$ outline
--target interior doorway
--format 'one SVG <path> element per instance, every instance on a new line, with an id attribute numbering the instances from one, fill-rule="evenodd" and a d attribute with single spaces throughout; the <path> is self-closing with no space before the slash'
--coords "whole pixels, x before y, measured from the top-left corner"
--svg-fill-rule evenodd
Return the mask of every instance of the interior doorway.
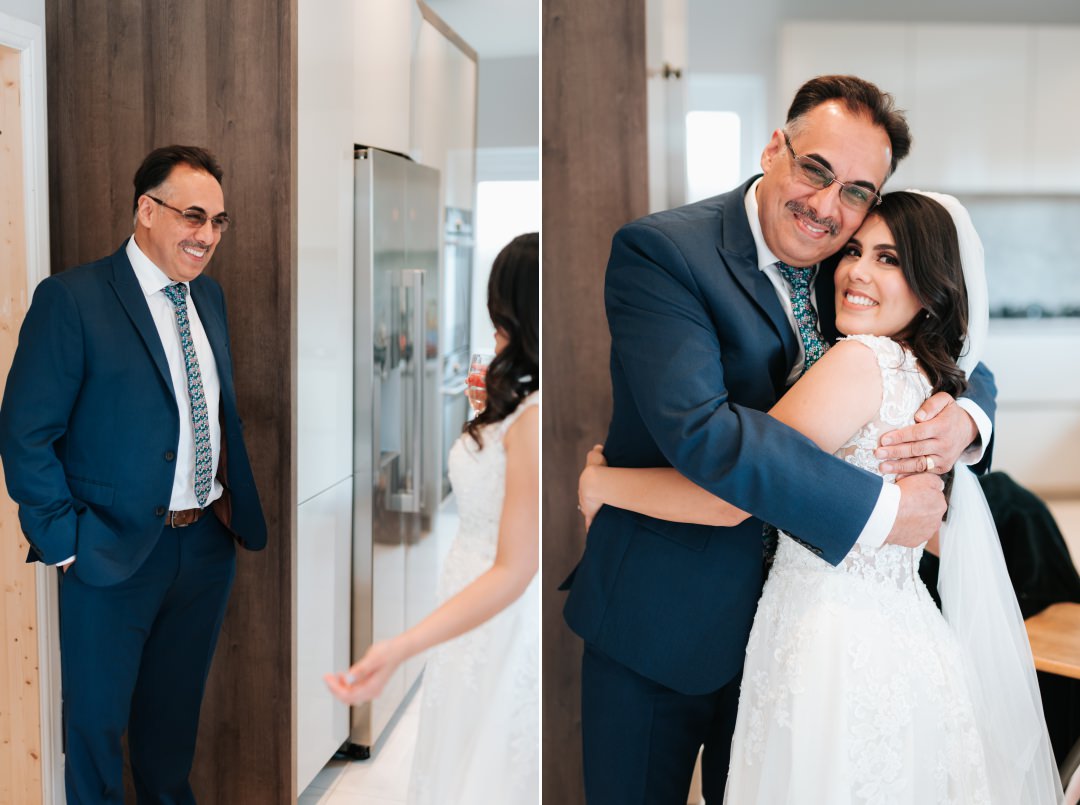
<path id="1" fill-rule="evenodd" d="M 0 629 L 5 661 L 0 664 L 0 741 L 8 751 L 0 753 L 0 801 L 52 805 L 64 802 L 59 699 L 59 662 L 55 571 L 25 563 L 27 546 L 19 527 L 16 507 L 0 483 L 0 585 L 4 590 L 4 605 L 0 614 Z M 0 185 L 0 389 L 5 384 L 21 326 L 35 285 L 48 273 L 47 185 L 44 38 L 42 26 L 0 13 L 0 175 L 4 178 Z"/>

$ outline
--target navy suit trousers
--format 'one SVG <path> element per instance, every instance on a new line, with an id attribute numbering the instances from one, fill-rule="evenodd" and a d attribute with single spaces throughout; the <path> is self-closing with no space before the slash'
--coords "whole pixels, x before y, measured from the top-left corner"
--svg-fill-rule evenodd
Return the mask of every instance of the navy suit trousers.
<path id="1" fill-rule="evenodd" d="M 582 723 L 586 801 L 591 805 L 686 805 L 695 760 L 703 745 L 702 764 L 703 792 L 707 803 L 722 803 L 738 704 L 741 673 L 714 692 L 694 695 L 680 693 L 638 674 L 586 643 L 582 665 Z"/>
<path id="2" fill-rule="evenodd" d="M 201 702 L 210 665 L 235 573 L 235 545 L 230 533 L 210 512 L 186 528 L 164 528 L 150 555 L 129 579 L 110 586 L 94 586 L 80 579 L 78 559 L 61 578 L 60 626 L 65 737 L 67 802 L 71 805 L 124 804 L 122 736 L 126 727 L 134 783 L 140 805 L 192 805 L 195 801 L 188 779 L 193 760 Z"/>

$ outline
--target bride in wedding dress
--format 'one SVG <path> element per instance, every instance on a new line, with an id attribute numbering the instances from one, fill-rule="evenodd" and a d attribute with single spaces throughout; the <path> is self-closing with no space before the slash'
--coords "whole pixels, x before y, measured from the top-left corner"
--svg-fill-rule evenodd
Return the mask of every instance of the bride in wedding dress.
<path id="1" fill-rule="evenodd" d="M 923 548 L 856 546 L 838 566 L 830 565 L 783 532 L 758 607 L 746 654 L 725 801 L 731 805 L 802 803 L 908 805 L 1054 805 L 1063 797 L 1046 730 L 1030 649 L 990 515 L 977 480 L 966 467 L 959 465 L 945 477 L 951 482 L 950 513 L 932 548 L 941 552 L 940 612 L 917 573 Z M 868 471 L 881 475 L 874 452 L 883 433 L 912 424 L 920 404 L 936 391 L 959 395 L 983 345 L 987 327 L 987 301 L 981 244 L 964 208 L 949 195 L 902 192 L 886 195 L 838 257 L 835 274 L 837 329 L 845 334 L 769 412 L 829 452 Z M 681 506 L 686 521 L 729 526 L 749 516 L 669 469 L 608 468 L 595 448 L 580 481 L 581 506 L 588 520 L 604 503 L 652 515 Z"/>
<path id="2" fill-rule="evenodd" d="M 391 639 L 373 644 L 363 657 L 346 672 L 324 677 L 333 694 L 350 705 L 377 697 L 391 674 L 404 660 L 433 646 L 424 673 L 419 731 L 408 795 L 408 805 L 536 805 L 539 795 L 539 601 L 537 579 L 539 552 L 539 237 L 534 233 L 517 237 L 495 258 L 488 288 L 488 309 L 496 329 L 496 355 L 487 369 L 485 406 L 450 450 L 448 465 L 460 516 L 460 528 L 446 558 L 439 585 L 440 607 L 414 627 Z"/>

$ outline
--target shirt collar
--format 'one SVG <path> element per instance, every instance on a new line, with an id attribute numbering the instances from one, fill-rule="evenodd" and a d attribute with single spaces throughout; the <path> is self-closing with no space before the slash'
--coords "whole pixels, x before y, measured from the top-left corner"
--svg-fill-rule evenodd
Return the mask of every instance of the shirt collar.
<path id="1" fill-rule="evenodd" d="M 756 197 L 756 191 L 761 181 L 761 176 L 750 185 L 744 197 L 744 204 L 756 249 L 758 268 L 762 270 L 778 262 L 778 258 L 772 253 L 764 238 L 759 217 L 759 209 Z"/>
<path id="2" fill-rule="evenodd" d="M 129 238 L 125 251 L 145 296 L 148 297 L 175 282 L 163 273 L 137 245 L 134 235 Z"/>

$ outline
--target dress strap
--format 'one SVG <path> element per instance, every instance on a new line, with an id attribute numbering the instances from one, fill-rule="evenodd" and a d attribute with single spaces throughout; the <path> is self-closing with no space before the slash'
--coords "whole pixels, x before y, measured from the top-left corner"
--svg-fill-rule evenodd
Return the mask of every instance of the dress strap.
<path id="1" fill-rule="evenodd" d="M 512 424 L 529 408 L 534 407 L 538 407 L 540 403 L 540 392 L 536 391 L 529 394 L 519 402 L 517 408 L 506 417 L 502 421 L 506 429 Z"/>

